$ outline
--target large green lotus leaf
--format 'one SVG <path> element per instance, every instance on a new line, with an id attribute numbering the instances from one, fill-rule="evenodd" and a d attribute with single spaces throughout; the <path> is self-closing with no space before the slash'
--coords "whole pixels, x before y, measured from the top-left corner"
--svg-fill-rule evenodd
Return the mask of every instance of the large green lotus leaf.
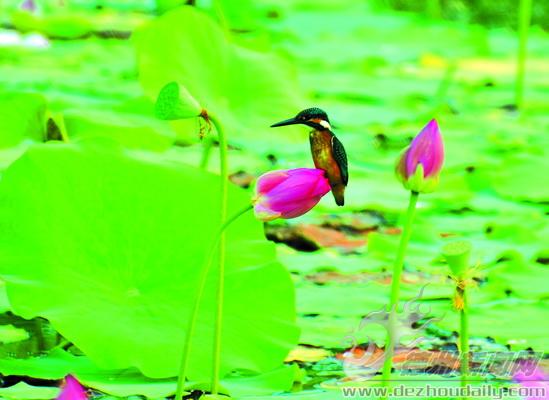
<path id="1" fill-rule="evenodd" d="M 331 348 L 344 348 L 349 346 L 349 334 L 351 331 L 356 338 L 364 341 L 368 338 L 382 345 L 387 334 L 384 328 L 377 324 L 372 324 L 359 329 L 363 317 L 369 314 L 386 308 L 390 290 L 390 284 L 383 285 L 376 282 L 369 282 L 365 284 L 326 284 L 321 286 L 308 284 L 297 285 L 298 314 L 300 314 L 299 323 L 302 328 L 300 343 Z M 451 284 L 445 282 L 446 275 L 429 277 L 429 284 L 412 284 L 403 280 L 401 292 L 400 310 L 417 311 L 429 317 L 443 318 L 451 307 L 451 299 L 454 290 Z M 329 303 L 325 301 L 327 295 L 330 299 Z"/>
<path id="2" fill-rule="evenodd" d="M 92 374 L 97 374 L 99 370 L 86 356 L 76 356 L 65 351 L 57 347 L 47 354 L 37 357 L 20 358 L 4 357 L 0 359 L 0 374 L 5 375 L 28 376 L 34 378 L 52 380 L 61 379 L 68 374 L 76 374 L 79 378 L 83 375 Z"/>
<path id="3" fill-rule="evenodd" d="M 64 118 L 65 123 L 70 139 L 86 139 L 96 137 L 107 137 L 115 140 L 126 147 L 145 150 L 160 151 L 164 151 L 170 147 L 175 141 L 175 136 L 172 130 L 167 126 L 158 121 L 146 116 L 124 113 L 118 111 L 114 112 L 110 111 L 97 111 L 88 109 L 84 111 L 72 110 L 65 113 Z"/>
<path id="4" fill-rule="evenodd" d="M 549 170 L 549 161 L 547 155 L 543 155 L 535 157 L 525 154 L 520 156 L 507 157 L 505 161 L 505 165 L 493 172 L 493 183 L 497 192 L 503 196 L 517 200 L 526 200 L 542 202 L 549 200 L 549 186 L 543 183 L 546 181 L 546 171 Z"/>
<path id="5" fill-rule="evenodd" d="M 339 317 L 323 315 L 314 316 L 302 316 L 297 319 L 302 330 L 301 336 L 299 341 L 301 344 L 331 348 L 344 348 L 349 347 L 349 341 L 347 337 L 351 331 L 360 325 L 361 317 Z M 379 334 L 377 330 L 367 331 L 364 337 L 368 336 L 378 343 L 382 343 L 386 334 Z"/>
<path id="6" fill-rule="evenodd" d="M 49 319 L 57 331 L 77 346 L 101 368 L 110 369 L 137 367 L 147 376 L 159 379 L 177 375 L 185 330 L 201 267 L 219 223 L 218 215 L 219 177 L 149 155 L 146 160 L 95 141 L 84 145 L 48 144 L 33 147 L 6 171 L 0 185 L 0 219 L 3 225 L 0 234 L 0 252 L 4 261 L 0 269 L 13 311 L 25 318 L 40 316 Z M 294 324 L 294 293 L 289 274 L 276 262 L 274 245 L 265 241 L 261 225 L 250 215 L 245 215 L 228 231 L 226 295 L 223 337 L 222 374 L 237 367 L 258 372 L 271 370 L 279 364 L 297 341 L 297 329 Z M 189 379 L 200 380 L 209 377 L 214 319 L 215 276 L 210 274 L 200 312 L 190 360 Z M 231 190 L 229 215 L 246 205 L 250 199 L 237 188 Z"/>
<path id="7" fill-rule="evenodd" d="M 257 9 L 257 2 L 253 2 L 252 0 L 223 0 L 216 3 L 214 1 L 214 11 L 217 5 L 218 8 L 217 13 L 222 13 L 222 18 L 224 18 L 228 26 L 232 29 L 238 31 L 248 31 L 257 29 L 259 23 L 259 13 Z"/>
<path id="8" fill-rule="evenodd" d="M 24 140 L 29 139 L 39 141 L 43 140 L 45 125 L 45 121 L 44 117 L 46 109 L 46 101 L 43 96 L 37 94 L 25 93 L 9 93 L 0 95 L 0 149 L 16 146 Z"/>
<path id="9" fill-rule="evenodd" d="M 22 141 L 19 145 L 7 148 L 0 149 L 0 171 L 2 171 L 8 167 L 11 163 L 21 156 L 32 143 L 33 142 L 27 141 Z"/>
<path id="10" fill-rule="evenodd" d="M 49 37 L 68 39 L 75 39 L 84 37 L 90 34 L 93 28 L 90 18 L 83 15 L 73 13 L 69 14 L 60 13 L 53 15 L 43 16 L 37 16 L 24 11 L 16 11 L 11 16 L 11 20 L 12 24 L 22 31 L 37 31 Z"/>
<path id="11" fill-rule="evenodd" d="M 285 245 L 277 245 L 277 251 L 278 259 L 285 265 L 288 270 L 295 273 L 304 275 L 322 271 L 338 271 L 344 273 L 358 273 L 366 271 L 371 272 L 380 272 L 386 265 L 386 263 L 370 257 L 365 257 L 362 255 L 346 255 L 343 257 L 335 251 L 331 249 L 325 249 L 312 252 L 299 252 Z"/>
<path id="12" fill-rule="evenodd" d="M 158 13 L 163 13 L 168 11 L 181 5 L 183 3 L 179 0 L 157 0 L 155 1 L 156 5 L 156 9 Z"/>
<path id="13" fill-rule="evenodd" d="M 176 382 L 175 378 L 163 379 L 153 379 L 145 377 L 137 369 L 113 370 L 103 370 L 94 365 L 87 356 L 75 356 L 57 347 L 45 356 L 28 358 L 0 358 L 0 374 L 5 375 L 29 376 L 34 378 L 51 380 L 64 378 L 67 374 L 73 374 L 86 386 L 114 396 L 121 396 L 142 395 L 148 398 L 155 398 L 166 397 L 174 394 L 176 389 Z M 267 394 L 290 389 L 293 382 L 295 371 L 293 367 L 283 366 L 263 374 L 247 376 L 227 377 L 221 381 L 222 389 L 233 395 L 250 395 Z M 188 388 L 199 386 L 205 386 L 189 381 Z"/>
<path id="14" fill-rule="evenodd" d="M 140 81 L 148 95 L 155 99 L 162 88 L 170 82 L 178 82 L 209 112 L 216 115 L 226 129 L 230 141 L 240 146 L 253 148 L 257 151 L 281 150 L 286 152 L 301 151 L 306 139 L 306 129 L 292 128 L 273 130 L 269 128 L 270 124 L 294 115 L 303 107 L 296 82 L 287 65 L 274 56 L 239 47 L 229 42 L 220 28 L 210 17 L 192 7 L 179 7 L 156 19 L 135 34 Z M 277 141 L 271 140 L 276 135 Z"/>
<path id="15" fill-rule="evenodd" d="M 521 298 L 536 299 L 549 298 L 549 287 L 546 282 L 549 282 L 549 268 L 543 265 L 525 262 L 521 262 L 521 260 L 512 259 L 498 264 L 490 273 L 488 277 L 489 286 L 502 294 L 509 292 L 514 296 Z"/>
<path id="16" fill-rule="evenodd" d="M 56 387 L 49 387 L 31 386 L 24 382 L 19 382 L 12 386 L 0 388 L 0 398 L 23 400 L 37 400 L 52 399 L 56 397 L 59 393 L 59 389 Z"/>
<path id="17" fill-rule="evenodd" d="M 383 285 L 376 282 L 369 282 L 364 284 L 347 284 L 343 285 L 337 284 L 329 284 L 321 286 L 310 284 L 302 284 L 297 287 L 298 313 L 303 314 L 318 314 L 342 316 L 362 316 L 387 306 L 390 290 L 390 284 Z M 402 302 L 412 300 L 420 294 L 423 300 L 431 300 L 443 298 L 450 298 L 453 293 L 451 285 L 437 282 L 441 279 L 434 277 L 428 285 L 403 282 L 401 298 Z M 330 297 L 330 301 L 326 302 L 326 296 Z"/>
<path id="18" fill-rule="evenodd" d="M 10 306 L 6 291 L 5 284 L 6 283 L 1 280 L 0 281 L 0 313 L 4 313 L 10 310 Z"/>

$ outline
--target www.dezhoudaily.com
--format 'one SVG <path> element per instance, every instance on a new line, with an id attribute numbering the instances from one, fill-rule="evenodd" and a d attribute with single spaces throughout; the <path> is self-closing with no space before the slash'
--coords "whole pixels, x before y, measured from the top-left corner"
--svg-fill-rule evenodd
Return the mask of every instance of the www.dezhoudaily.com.
<path id="1" fill-rule="evenodd" d="M 510 388 L 496 387 L 488 384 L 476 385 L 468 385 L 464 387 L 456 387 L 432 386 L 428 384 L 423 386 L 406 386 L 403 384 L 392 388 L 380 387 L 345 387 L 341 389 L 344 398 L 367 398 L 371 397 L 376 398 L 386 397 L 399 398 L 414 397 L 418 398 L 445 397 L 463 397 L 496 399 L 503 399 L 507 397 L 533 397 L 546 398 L 548 393 L 547 388 L 543 386 L 537 387 L 508 387 Z"/>

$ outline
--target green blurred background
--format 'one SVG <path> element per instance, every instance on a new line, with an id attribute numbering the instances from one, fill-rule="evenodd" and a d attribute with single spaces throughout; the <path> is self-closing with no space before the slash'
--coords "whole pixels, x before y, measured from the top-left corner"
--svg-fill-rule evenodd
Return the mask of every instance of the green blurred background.
<path id="1" fill-rule="evenodd" d="M 199 165 L 203 153 L 199 136 L 208 132 L 198 119 L 164 122 L 154 117 L 154 101 L 162 85 L 177 79 L 201 104 L 220 117 L 229 135 L 232 182 L 246 188 L 260 174 L 273 168 L 312 167 L 305 128 L 270 130 L 269 125 L 314 105 L 327 111 L 335 131 L 347 148 L 351 170 L 345 209 L 337 209 L 328 195 L 313 212 L 295 221 L 267 224 L 266 236 L 276 242 L 278 258 L 291 273 L 297 292 L 297 312 L 301 335 L 296 358 L 307 373 L 302 386 L 309 389 L 330 378 L 342 378 L 334 356 L 345 349 L 341 339 L 359 323 L 361 317 L 385 304 L 390 267 L 396 250 L 401 214 L 408 196 L 393 177 L 393 163 L 399 153 L 430 118 L 437 117 L 446 145 L 446 159 L 439 190 L 420 199 L 417 223 L 405 269 L 404 300 L 414 297 L 425 283 L 429 283 L 423 299 L 435 316 L 445 316 L 429 333 L 428 350 L 451 348 L 456 341 L 457 317 L 449 307 L 453 289 L 439 252 L 443 244 L 454 238 L 466 238 L 473 243 L 475 263 L 479 265 L 478 286 L 472 290 L 471 332 L 475 351 L 530 350 L 541 352 L 548 350 L 549 248 L 549 96 L 549 1 L 533 1 L 521 102 L 517 107 L 518 1 L 429 0 L 425 1 L 290 0 L 195 1 L 193 15 L 182 13 L 181 1 L 36 1 L 35 7 L 8 0 L 0 1 L 0 167 L 3 171 L 33 143 L 61 139 L 77 142 L 100 138 L 151 157 L 176 163 Z M 207 167 L 217 173 L 216 146 Z M 306 352 L 312 347 L 326 350 L 321 356 Z M 382 345 L 382 330 L 370 334 Z"/>

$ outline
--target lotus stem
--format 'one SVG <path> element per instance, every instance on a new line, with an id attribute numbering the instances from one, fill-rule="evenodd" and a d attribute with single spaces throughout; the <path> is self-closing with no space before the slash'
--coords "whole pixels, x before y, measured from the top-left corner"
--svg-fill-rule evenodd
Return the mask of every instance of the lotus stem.
<path id="1" fill-rule="evenodd" d="M 393 342 L 393 333 L 394 331 L 400 292 L 400 284 L 406 250 L 411 236 L 413 222 L 419 193 L 412 191 L 410 197 L 403 231 L 400 240 L 397 256 L 394 263 L 391 286 L 391 290 L 389 308 L 389 322 L 388 331 L 385 344 L 385 355 L 382 378 L 383 386 L 388 386 L 391 376 L 392 364 L 392 360 L 394 353 L 396 343 Z"/>
<path id="2" fill-rule="evenodd" d="M 207 170 L 210 154 L 211 156 L 211 150 L 213 146 L 214 141 L 212 137 L 208 135 L 203 139 L 203 146 L 201 158 L 200 163 L 200 169 L 205 170 Z"/>
<path id="3" fill-rule="evenodd" d="M 215 117 L 209 115 L 209 119 L 214 125 L 218 134 L 220 151 L 220 168 L 221 172 L 220 179 L 221 190 L 220 205 L 220 216 L 221 226 L 212 244 L 199 278 L 198 287 L 188 324 L 188 329 L 184 344 L 177 384 L 175 400 L 182 400 L 185 380 L 187 373 L 189 354 L 192 347 L 192 337 L 194 333 L 199 310 L 207 278 L 216 249 L 219 253 L 218 284 L 216 296 L 217 303 L 213 353 L 212 393 L 217 394 L 219 390 L 219 376 L 223 305 L 225 258 L 225 230 L 229 225 L 246 212 L 253 208 L 249 205 L 227 220 L 228 186 L 229 182 L 228 175 L 228 143 L 223 129 Z"/>
<path id="4" fill-rule="evenodd" d="M 467 287 L 470 281 L 469 278 L 473 270 L 470 267 L 470 259 L 472 247 L 470 242 L 461 240 L 448 243 L 443 247 L 442 253 L 446 260 L 450 269 L 453 278 L 456 283 L 456 290 L 453 304 L 455 309 L 459 312 L 460 318 L 460 342 L 459 346 L 460 352 L 461 387 L 466 387 L 469 373 L 469 346 L 468 323 L 468 310 Z M 467 397 L 463 397 L 462 400 L 467 400 Z"/>
<path id="5" fill-rule="evenodd" d="M 217 394 L 219 390 L 219 381 L 221 354 L 221 343 L 223 319 L 224 290 L 226 243 L 224 229 L 219 234 L 219 251 L 217 300 L 216 321 L 214 333 L 213 361 L 212 378 L 211 385 L 213 394 Z M 214 115 L 209 117 L 217 131 L 219 143 L 220 161 L 221 194 L 220 219 L 221 223 L 225 224 L 227 217 L 228 189 L 229 182 L 228 161 L 228 143 L 226 135 L 222 126 Z"/>
<path id="6" fill-rule="evenodd" d="M 176 395 L 175 400 L 181 400 L 183 395 L 185 379 L 188 365 L 188 360 L 192 343 L 192 337 L 195 331 L 199 308 L 203 295 L 208 274 L 210 270 L 214 255 L 223 232 L 236 220 L 242 215 L 253 208 L 251 204 L 234 215 L 223 224 L 214 238 L 201 272 L 199 279 L 197 292 L 189 320 L 188 329 L 184 344 L 182 359 L 180 367 L 180 372 L 178 376 Z"/>
<path id="7" fill-rule="evenodd" d="M 460 350 L 461 354 L 460 361 L 461 383 L 461 387 L 466 387 L 469 373 L 469 351 L 468 316 L 468 301 L 467 297 L 466 286 L 464 285 L 462 289 L 458 286 L 457 290 L 459 296 L 461 296 L 463 303 L 462 309 L 460 311 Z M 463 400 L 467 400 L 467 397 L 463 397 Z"/>

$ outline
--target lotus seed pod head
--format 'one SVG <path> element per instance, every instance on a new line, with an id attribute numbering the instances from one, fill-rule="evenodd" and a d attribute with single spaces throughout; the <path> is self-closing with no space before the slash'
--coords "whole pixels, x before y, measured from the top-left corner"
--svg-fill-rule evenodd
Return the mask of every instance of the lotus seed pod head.
<path id="1" fill-rule="evenodd" d="M 157 118 L 164 120 L 175 120 L 191 118 L 200 116 L 202 112 L 202 108 L 198 102 L 184 86 L 180 85 L 176 82 L 170 82 L 161 89 L 158 95 L 155 105 L 155 114 Z"/>
<path id="2" fill-rule="evenodd" d="M 442 253 L 448 264 L 453 275 L 458 278 L 463 278 L 466 274 L 469 268 L 470 263 L 470 259 L 472 247 L 470 242 L 466 241 L 455 241 L 447 244 L 442 248 Z"/>

